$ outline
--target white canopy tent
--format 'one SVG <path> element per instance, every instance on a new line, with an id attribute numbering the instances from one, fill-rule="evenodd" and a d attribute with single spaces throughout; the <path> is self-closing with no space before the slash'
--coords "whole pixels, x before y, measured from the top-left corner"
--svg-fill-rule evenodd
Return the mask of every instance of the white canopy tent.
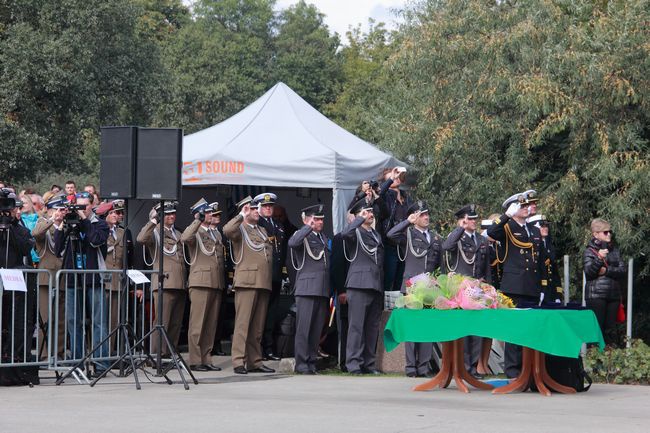
<path id="1" fill-rule="evenodd" d="M 183 186 L 191 186 L 224 184 L 231 185 L 251 185 L 285 187 L 328 188 L 333 190 L 332 216 L 334 234 L 344 227 L 347 207 L 361 181 L 365 179 L 374 179 L 381 168 L 401 165 L 399 161 L 335 124 L 311 106 L 284 83 L 280 82 L 253 103 L 235 115 L 216 125 L 185 137 L 183 145 Z"/>

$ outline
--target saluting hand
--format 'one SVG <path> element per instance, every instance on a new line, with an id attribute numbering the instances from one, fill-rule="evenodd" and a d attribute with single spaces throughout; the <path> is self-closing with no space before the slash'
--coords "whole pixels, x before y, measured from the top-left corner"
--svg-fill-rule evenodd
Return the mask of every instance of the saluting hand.
<path id="1" fill-rule="evenodd" d="M 421 213 L 420 210 L 409 215 L 407 219 L 410 222 L 408 223 L 414 224 Z"/>
<path id="2" fill-rule="evenodd" d="M 248 217 L 251 213 L 251 209 L 249 204 L 245 204 L 242 209 L 242 214 L 243 212 L 244 217 Z"/>
<path id="3" fill-rule="evenodd" d="M 508 208 L 505 213 L 506 213 L 507 216 L 511 218 L 521 209 L 521 206 L 519 202 L 513 202 Z"/>

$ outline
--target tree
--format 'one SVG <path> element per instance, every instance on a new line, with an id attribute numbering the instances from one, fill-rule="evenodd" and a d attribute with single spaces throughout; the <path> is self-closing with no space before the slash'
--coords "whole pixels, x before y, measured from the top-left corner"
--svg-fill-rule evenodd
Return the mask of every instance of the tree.
<path id="1" fill-rule="evenodd" d="M 421 173 L 415 194 L 432 202 L 432 218 L 443 225 L 450 222 L 453 211 L 469 201 L 480 204 L 484 215 L 500 210 L 500 203 L 512 193 L 533 187 L 542 193 L 541 211 L 554 219 L 556 240 L 561 250 L 577 257 L 586 244 L 588 221 L 597 216 L 611 220 L 623 253 L 639 258 L 650 254 L 650 246 L 646 241 L 650 223 L 645 216 L 650 206 L 649 112 L 649 49 L 645 27 L 650 18 L 648 0 L 613 2 L 532 0 L 513 2 L 470 0 L 439 0 L 420 3 L 405 11 L 406 24 L 400 29 L 400 39 L 382 69 L 382 82 L 391 83 L 358 112 L 366 114 L 361 123 L 373 126 L 380 145 L 412 164 Z M 650 273 L 650 262 L 643 260 L 639 264 L 642 276 Z"/>
<path id="2" fill-rule="evenodd" d="M 325 113 L 338 123 L 353 133 L 360 136 L 373 143 L 378 143 L 381 139 L 372 117 L 368 116 L 367 109 L 375 105 L 377 99 L 387 85 L 384 65 L 392 52 L 391 36 L 382 23 L 377 24 L 370 18 L 368 33 L 361 33 L 360 25 L 346 34 L 348 44 L 341 49 L 342 65 L 342 89 L 335 102 L 325 107 Z"/>
<path id="3" fill-rule="evenodd" d="M 0 37 L 0 110 L 4 117 L 0 124 L 0 138 L 10 146 L 2 146 L 3 163 L 0 167 L 0 176 L 18 182 L 28 179 L 33 180 L 40 169 L 50 172 L 66 168 L 76 172 L 97 172 L 96 159 L 99 127 L 103 125 L 147 124 L 158 94 L 156 88 L 161 71 L 156 45 L 137 31 L 137 21 L 142 10 L 129 1 L 69 0 L 27 1 L 3 2 L 0 15 L 2 19 Z"/>
<path id="4" fill-rule="evenodd" d="M 330 35 L 328 27 L 323 23 L 324 15 L 313 5 L 308 5 L 302 0 L 296 4 L 280 12 L 277 28 L 277 35 L 274 39 L 274 80 L 284 82 L 308 101 L 314 108 L 321 109 L 325 104 L 334 102 L 342 78 L 341 69 L 341 63 L 337 52 L 340 42 L 337 34 Z"/>
<path id="5" fill-rule="evenodd" d="M 157 116 L 158 124 L 173 125 L 184 128 L 187 134 L 209 126 L 234 114 L 263 93 L 268 87 L 272 54 L 271 43 L 271 32 L 273 21 L 273 2 L 258 0 L 229 0 L 223 1 L 203 0 L 194 4 L 195 20 L 192 24 L 183 27 L 164 46 L 164 56 L 171 79 L 166 102 L 161 106 Z"/>

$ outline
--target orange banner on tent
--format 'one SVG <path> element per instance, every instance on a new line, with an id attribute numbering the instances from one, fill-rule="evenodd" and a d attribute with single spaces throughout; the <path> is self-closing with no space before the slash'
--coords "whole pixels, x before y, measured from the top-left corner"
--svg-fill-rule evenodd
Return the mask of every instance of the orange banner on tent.
<path id="1" fill-rule="evenodd" d="M 195 182 L 199 180 L 202 175 L 209 174 L 234 175 L 242 175 L 245 171 L 245 163 L 240 161 L 216 160 L 211 161 L 183 162 L 183 175 L 191 177 L 184 180 L 187 182 Z"/>

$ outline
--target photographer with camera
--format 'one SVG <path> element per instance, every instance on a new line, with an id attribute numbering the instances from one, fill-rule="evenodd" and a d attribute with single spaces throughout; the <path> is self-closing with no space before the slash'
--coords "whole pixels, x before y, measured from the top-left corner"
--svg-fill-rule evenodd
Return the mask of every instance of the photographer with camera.
<path id="1" fill-rule="evenodd" d="M 584 271 L 586 279 L 585 296 L 587 307 L 593 311 L 598 321 L 606 343 L 611 344 L 616 342 L 616 317 L 619 306 L 622 302 L 622 293 L 619 282 L 626 275 L 626 269 L 619 250 L 613 243 L 611 225 L 604 219 L 596 218 L 591 223 L 591 229 L 592 237 L 588 243 L 583 256 Z"/>
<path id="2" fill-rule="evenodd" d="M 35 305 L 36 280 L 33 275 L 26 274 L 25 278 L 27 286 L 27 292 L 3 290 L 0 302 L 1 333 L 0 338 L 1 345 L 0 349 L 1 363 L 6 364 L 17 362 L 31 361 L 31 337 L 36 316 Z M 28 229 L 21 225 L 19 221 L 15 194 L 7 188 L 0 188 L 0 268 L 15 269 L 30 268 L 30 255 L 35 242 Z M 10 385 L 38 383 L 38 370 L 33 367 L 11 367 L 0 369 L 0 385 Z"/>
<path id="3" fill-rule="evenodd" d="M 87 270 L 105 269 L 106 245 L 109 234 L 109 228 L 106 222 L 98 218 L 91 209 L 94 198 L 86 192 L 75 194 L 75 202 L 69 201 L 64 209 L 57 209 L 54 214 L 55 231 L 54 235 L 56 256 L 62 257 L 62 269 Z M 84 318 L 84 301 L 86 309 L 92 316 L 91 346 L 96 347 L 108 334 L 108 309 L 99 272 L 91 273 L 65 276 L 66 293 L 65 298 L 66 303 L 65 312 L 73 359 L 81 359 L 84 355 Z M 105 357 L 109 355 L 107 340 L 99 350 L 94 353 L 93 357 Z M 107 361 L 97 361 L 95 365 L 95 376 L 110 366 Z"/>
<path id="4" fill-rule="evenodd" d="M 17 217 L 16 200 L 15 194 L 6 188 L 0 189 L 0 268 L 23 268 L 29 261 L 31 250 L 34 246 L 35 242 L 28 229 L 21 225 Z"/>
<path id="5" fill-rule="evenodd" d="M 411 199 L 400 187 L 405 181 L 406 167 L 395 167 L 390 170 L 384 170 L 384 182 L 381 186 L 379 197 L 383 200 L 385 208 L 386 216 L 379 221 L 378 228 L 384 239 L 385 243 L 384 274 L 384 291 L 395 291 L 400 290 L 402 283 L 404 271 L 404 262 L 401 262 L 398 257 L 397 245 L 385 236 L 394 226 L 407 219 L 408 215 L 408 210 L 412 203 Z"/>

